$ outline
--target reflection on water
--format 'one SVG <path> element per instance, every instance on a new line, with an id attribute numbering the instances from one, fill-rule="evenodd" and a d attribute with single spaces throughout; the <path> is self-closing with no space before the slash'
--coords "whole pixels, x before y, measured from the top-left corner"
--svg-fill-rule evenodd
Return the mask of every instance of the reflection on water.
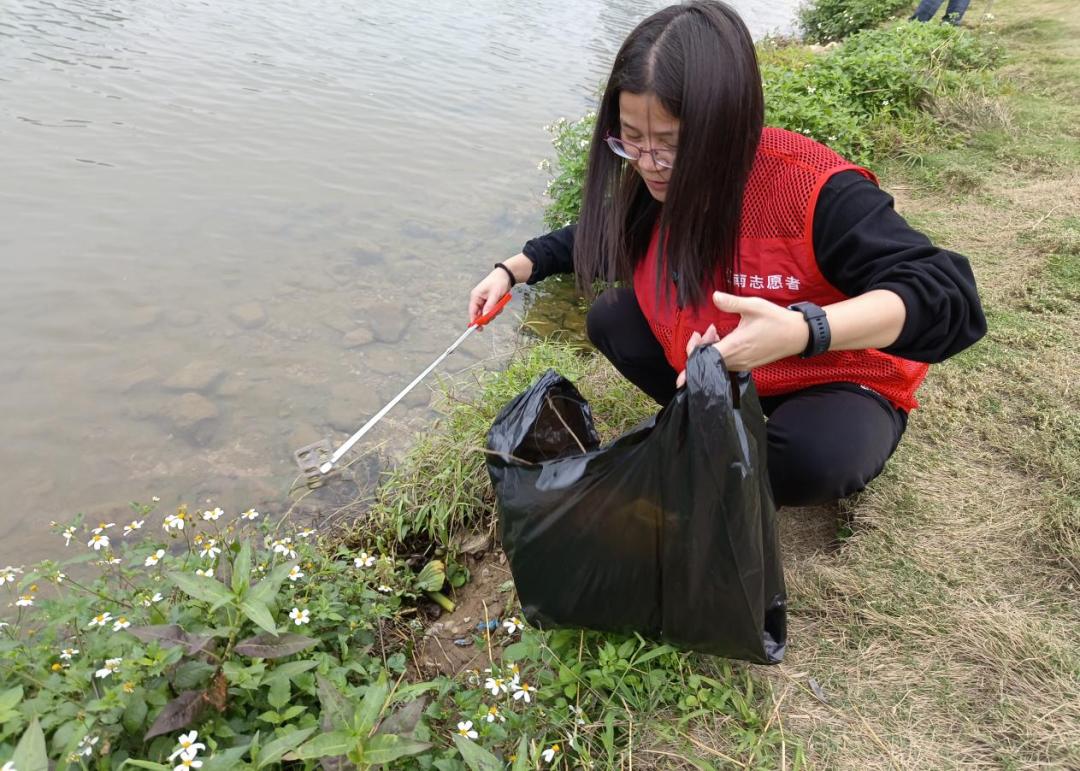
<path id="1" fill-rule="evenodd" d="M 624 36 L 638 20 L 665 3 L 648 0 L 545 0 L 289 2 L 133 2 L 129 0 L 9 0 L 0 11 L 0 362 L 1 563 L 27 561 L 53 553 L 45 523 L 75 514 L 119 516 L 125 501 L 159 495 L 165 507 L 184 501 L 235 508 L 283 499 L 295 475 L 291 451 L 323 435 L 348 435 L 454 339 L 463 323 L 467 290 L 490 266 L 539 231 L 543 178 L 534 165 L 550 151 L 542 126 L 558 116 L 580 115 Z M 497 365 L 514 343 L 508 318 L 470 340 L 445 370 Z M 367 443 L 399 445 L 425 419 L 429 391 L 423 385 Z M 747 13 L 756 34 L 784 25 L 794 1 Z"/>

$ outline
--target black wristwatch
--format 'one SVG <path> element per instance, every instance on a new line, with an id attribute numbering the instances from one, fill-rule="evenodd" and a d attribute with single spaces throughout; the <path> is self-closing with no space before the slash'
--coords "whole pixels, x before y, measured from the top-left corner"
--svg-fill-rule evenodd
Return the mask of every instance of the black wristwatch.
<path id="1" fill-rule="evenodd" d="M 807 323 L 809 330 L 809 339 L 806 349 L 802 352 L 801 357 L 806 358 L 818 355 L 828 351 L 831 341 L 831 334 L 825 311 L 819 306 L 810 302 L 799 302 L 788 306 L 788 309 L 801 312 Z"/>

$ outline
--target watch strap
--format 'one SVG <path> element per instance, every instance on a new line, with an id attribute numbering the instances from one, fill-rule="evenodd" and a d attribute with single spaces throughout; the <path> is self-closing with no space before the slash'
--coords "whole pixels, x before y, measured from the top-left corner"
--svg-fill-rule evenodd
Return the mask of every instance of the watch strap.
<path id="1" fill-rule="evenodd" d="M 806 321 L 809 331 L 808 343 L 801 355 L 802 359 L 819 355 L 828 351 L 831 343 L 831 333 L 825 311 L 819 306 L 810 302 L 801 302 L 788 306 L 790 310 L 799 311 Z"/>

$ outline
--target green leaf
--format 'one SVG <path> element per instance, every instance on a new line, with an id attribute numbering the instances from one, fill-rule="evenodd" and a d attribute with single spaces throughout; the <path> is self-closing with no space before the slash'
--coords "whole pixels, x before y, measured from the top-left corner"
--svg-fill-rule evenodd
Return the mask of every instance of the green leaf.
<path id="1" fill-rule="evenodd" d="M 289 707 L 281 716 L 283 722 L 287 722 L 301 714 L 307 710 L 307 707 L 301 704 L 296 704 Z"/>
<path id="2" fill-rule="evenodd" d="M 193 598 L 218 606 L 233 601 L 233 596 L 223 584 L 214 578 L 199 576 L 174 571 L 167 574 L 171 581 L 184 592 Z"/>
<path id="3" fill-rule="evenodd" d="M 458 734 L 453 734 L 452 737 L 457 748 L 463 759 L 472 771 L 502 771 L 503 765 L 495 755 L 467 738 Z"/>
<path id="4" fill-rule="evenodd" d="M 671 645 L 661 645 L 651 650 L 635 660 L 635 664 L 639 665 L 649 661 L 659 656 L 676 651 Z"/>
<path id="5" fill-rule="evenodd" d="M 315 759 L 328 756 L 346 755 L 349 750 L 355 747 L 356 741 L 352 735 L 345 731 L 333 731 L 333 732 L 321 734 L 284 756 L 284 760 L 302 760 Z"/>
<path id="6" fill-rule="evenodd" d="M 368 685 L 365 695 L 354 718 L 354 727 L 357 734 L 364 736 L 369 734 L 377 721 L 385 704 L 389 690 L 386 671 L 382 670 L 376 683 Z"/>
<path id="7" fill-rule="evenodd" d="M 288 678 L 280 677 L 270 680 L 267 699 L 269 704 L 276 709 L 279 710 L 288 704 L 291 693 L 291 683 Z"/>
<path id="8" fill-rule="evenodd" d="M 335 685 L 334 683 L 321 675 L 317 675 L 318 693 L 324 719 L 328 720 L 331 727 L 338 729 L 348 729 L 353 725 L 354 707 Z M 331 730 L 324 726 L 325 731 Z"/>
<path id="9" fill-rule="evenodd" d="M 506 647 L 503 651 L 503 659 L 507 661 L 518 661 L 529 658 L 534 651 L 535 647 L 532 643 L 523 640 Z"/>
<path id="10" fill-rule="evenodd" d="M 315 725 L 307 728 L 293 730 L 266 744 L 259 752 L 255 762 L 256 768 L 260 769 L 266 766 L 279 761 L 285 753 L 300 746 L 308 736 L 316 730 Z"/>
<path id="11" fill-rule="evenodd" d="M 179 665 L 173 676 L 173 687 L 178 691 L 191 690 L 206 684 L 210 677 L 216 671 L 216 667 L 201 660 L 189 660 Z"/>
<path id="12" fill-rule="evenodd" d="M 36 716 L 34 717 L 23 734 L 16 747 L 11 760 L 14 767 L 20 771 L 47 771 L 49 766 L 44 734 Z"/>
<path id="13" fill-rule="evenodd" d="M 16 686 L 0 693 L 0 710 L 12 710 L 21 702 L 23 695 L 23 690 L 21 686 Z"/>
<path id="14" fill-rule="evenodd" d="M 275 599 L 282 583 L 286 578 L 295 563 L 289 563 L 278 566 L 267 576 L 248 592 L 247 599 L 256 602 L 268 605 Z"/>
<path id="15" fill-rule="evenodd" d="M 260 635 L 243 640 L 236 644 L 235 651 L 243 655 L 262 658 L 277 658 L 291 655 L 316 645 L 319 640 L 299 634 L 288 633 L 279 635 Z"/>
<path id="16" fill-rule="evenodd" d="M 245 744 L 240 746 L 232 747 L 222 750 L 216 750 L 213 755 L 206 759 L 202 767 L 202 771 L 237 771 L 248 766 L 240 763 L 241 759 L 247 752 L 250 744 Z"/>
<path id="17" fill-rule="evenodd" d="M 529 750 L 527 737 L 524 734 L 520 739 L 516 752 L 516 758 L 513 764 L 511 771 L 528 771 L 530 767 L 529 760 Z"/>
<path id="18" fill-rule="evenodd" d="M 252 552 L 250 541 L 244 541 L 232 565 L 231 587 L 234 594 L 238 597 L 242 597 L 249 584 L 252 560 Z"/>
<path id="19" fill-rule="evenodd" d="M 277 665 L 274 669 L 264 675 L 263 682 L 268 683 L 280 678 L 291 679 L 316 667 L 319 662 L 309 659 L 308 660 L 292 661 Z"/>
<path id="20" fill-rule="evenodd" d="M 380 734 L 372 737 L 364 742 L 362 757 L 364 762 L 372 765 L 386 763 L 402 757 L 418 754 L 431 747 L 431 743 L 389 734 Z"/>
<path id="21" fill-rule="evenodd" d="M 253 594 L 241 601 L 239 606 L 242 613 L 248 618 L 261 628 L 273 635 L 277 635 L 277 626 L 265 602 L 258 601 L 254 597 L 254 592 Z"/>
<path id="22" fill-rule="evenodd" d="M 135 760 L 130 758 L 121 763 L 121 768 L 129 765 L 137 768 L 148 769 L 151 771 L 171 771 L 171 766 L 166 765 L 143 760 Z"/>
<path id="23" fill-rule="evenodd" d="M 134 735 L 139 734 L 147 716 L 148 708 L 145 700 L 136 694 L 127 704 L 123 713 L 121 722 L 126 732 Z"/>

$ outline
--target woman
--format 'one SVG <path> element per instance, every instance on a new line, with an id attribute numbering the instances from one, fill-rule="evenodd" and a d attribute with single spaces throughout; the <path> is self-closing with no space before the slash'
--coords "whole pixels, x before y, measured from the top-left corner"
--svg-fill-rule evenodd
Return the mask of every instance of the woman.
<path id="1" fill-rule="evenodd" d="M 630 34 L 617 56 L 600 105 L 590 149 L 580 222 L 528 242 L 521 253 L 499 264 L 470 293 L 470 318 L 488 310 L 517 282 L 535 283 L 554 273 L 575 271 L 579 285 L 588 293 L 595 277 L 633 285 L 604 291 L 590 309 L 586 322 L 590 339 L 624 376 L 661 404 L 666 404 L 681 383 L 687 354 L 700 344 L 714 344 L 731 371 L 751 370 L 768 420 L 768 467 L 776 505 L 813 505 L 856 493 L 880 473 L 901 437 L 928 365 L 961 351 L 983 336 L 986 326 L 967 259 L 937 248 L 896 214 L 873 174 L 802 135 L 763 126 L 763 97 L 753 41 L 737 14 L 724 3 L 702 0 L 657 11 Z"/>

